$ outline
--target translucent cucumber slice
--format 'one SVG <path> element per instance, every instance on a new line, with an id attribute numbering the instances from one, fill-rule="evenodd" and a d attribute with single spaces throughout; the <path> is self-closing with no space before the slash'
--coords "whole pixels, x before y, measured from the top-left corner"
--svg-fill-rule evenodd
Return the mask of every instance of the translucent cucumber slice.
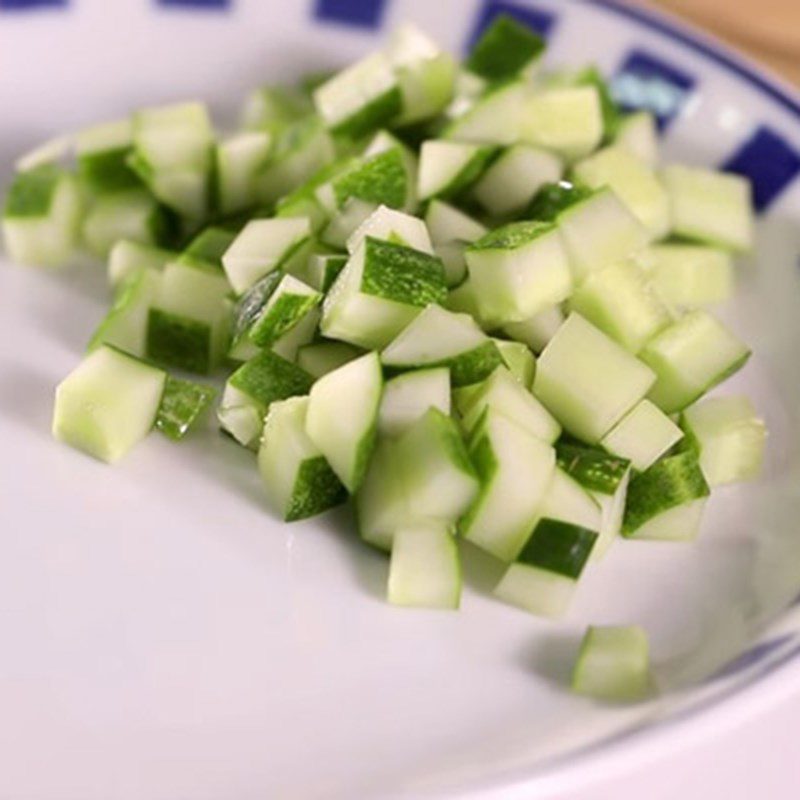
<path id="1" fill-rule="evenodd" d="M 378 417 L 378 432 L 380 436 L 397 436 L 403 433 L 431 408 L 436 408 L 446 415 L 450 415 L 450 377 L 448 368 L 438 367 L 407 372 L 388 380 L 385 385 Z"/>
<path id="2" fill-rule="evenodd" d="M 507 324 L 503 328 L 503 332 L 514 340 L 525 344 L 535 353 L 540 354 L 565 320 L 565 315 L 560 305 L 556 304 L 544 309 L 528 319 L 521 322 Z"/>
<path id="3" fill-rule="evenodd" d="M 493 339 L 509 371 L 518 383 L 528 390 L 532 388 L 536 362 L 534 355 L 524 343 L 499 339 Z"/>
<path id="4" fill-rule="evenodd" d="M 479 144 L 441 140 L 429 140 L 421 144 L 417 192 L 420 201 L 436 198 L 447 199 L 458 195 L 474 184 L 484 172 L 496 153 L 496 148 Z"/>
<path id="5" fill-rule="evenodd" d="M 215 154 L 217 201 L 219 211 L 225 215 L 233 214 L 248 209 L 258 204 L 258 177 L 266 164 L 273 140 L 269 132 L 254 132 L 239 133 L 217 144 Z"/>
<path id="6" fill-rule="evenodd" d="M 466 62 L 466 67 L 473 72 L 490 81 L 505 80 L 515 76 L 539 58 L 545 47 L 545 41 L 529 28 L 519 23 L 511 16 L 503 14 L 497 16 L 482 34 L 480 38 L 475 44 Z"/>
<path id="7" fill-rule="evenodd" d="M 456 241 L 471 243 L 488 233 L 488 229 L 483 225 L 459 209 L 441 200 L 436 199 L 429 203 L 425 215 L 425 223 L 430 234 L 430 238 L 434 245 L 438 245 Z"/>
<path id="8" fill-rule="evenodd" d="M 173 441 L 178 441 L 184 438 L 198 423 L 205 415 L 218 393 L 213 387 L 189 381 L 176 379 L 168 375 L 155 423 L 156 429 Z"/>
<path id="9" fill-rule="evenodd" d="M 319 378 L 362 355 L 363 351 L 344 343 L 329 341 L 322 341 L 301 346 L 297 353 L 297 365 L 315 378 Z"/>

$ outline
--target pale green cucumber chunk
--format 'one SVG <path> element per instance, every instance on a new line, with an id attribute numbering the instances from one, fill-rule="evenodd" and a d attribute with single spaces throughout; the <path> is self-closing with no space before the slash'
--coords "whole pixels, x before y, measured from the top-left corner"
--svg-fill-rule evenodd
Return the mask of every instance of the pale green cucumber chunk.
<path id="1" fill-rule="evenodd" d="M 348 252 L 352 253 L 369 237 L 386 241 L 395 244 L 399 244 L 430 255 L 435 254 L 425 222 L 412 215 L 383 206 L 379 206 L 353 233 L 347 241 Z"/>
<path id="2" fill-rule="evenodd" d="M 296 325 L 313 309 L 321 302 L 322 295 L 296 278 L 290 275 L 284 275 L 264 306 L 261 312 L 249 328 L 248 338 L 259 347 L 270 347 Z"/>
<path id="3" fill-rule="evenodd" d="M 415 370 L 401 374 L 387 381 L 385 385 L 378 417 L 378 432 L 380 436 L 397 436 L 403 433 L 426 413 L 431 408 L 436 408 L 446 415 L 450 415 L 450 379 L 449 370 L 443 366 L 435 368 Z"/>
<path id="4" fill-rule="evenodd" d="M 496 154 L 496 147 L 469 143 L 441 140 L 429 140 L 421 144 L 417 190 L 420 201 L 436 198 L 446 199 L 456 197 L 473 185 L 484 172 Z"/>
<path id="5" fill-rule="evenodd" d="M 543 499 L 540 510 L 541 519 L 562 522 L 583 530 L 599 533 L 602 526 L 602 513 L 599 505 L 590 492 L 562 468 L 557 466 Z M 589 550 L 593 551 L 593 547 L 589 546 Z"/>
<path id="6" fill-rule="evenodd" d="M 435 255 L 442 261 L 445 277 L 445 281 L 448 287 L 459 287 L 467 278 L 466 250 L 469 245 L 465 242 L 457 241 L 453 241 L 435 246 Z"/>
<path id="7" fill-rule="evenodd" d="M 466 109 L 459 109 L 460 113 L 441 133 L 447 140 L 493 145 L 506 146 L 517 142 L 520 137 L 523 107 L 528 90 L 528 83 L 523 80 L 488 85 L 478 84 L 485 89 L 477 98 L 468 100 Z"/>
<path id="8" fill-rule="evenodd" d="M 525 564 L 578 581 L 597 539 L 597 531 L 570 523 L 543 516 L 537 523 L 516 559 L 516 563 Z"/>
<path id="9" fill-rule="evenodd" d="M 333 217 L 320 233 L 320 240 L 322 244 L 334 249 L 341 250 L 347 249 L 347 244 L 359 228 L 377 209 L 376 204 L 355 198 L 349 198 L 339 211 L 334 213 Z"/>
<path id="10" fill-rule="evenodd" d="M 604 557 L 608 550 L 619 537 L 621 533 L 627 497 L 627 491 L 632 471 L 628 466 L 614 493 L 609 494 L 594 490 L 591 493 L 601 510 L 601 525 L 598 539 L 590 557 L 590 561 L 598 561 Z"/>
<path id="11" fill-rule="evenodd" d="M 306 277 L 310 286 L 325 294 L 331 287 L 347 263 L 347 255 L 332 253 L 323 254 L 318 253 L 310 255 L 306 270 Z"/>
<path id="12" fill-rule="evenodd" d="M 557 620 L 566 613 L 577 588 L 577 580 L 539 567 L 517 562 L 510 564 L 493 591 L 494 595 L 503 601 L 522 609 L 534 615 Z"/>
<path id="13" fill-rule="evenodd" d="M 697 310 L 687 313 L 652 339 L 639 354 L 640 359 L 650 367 L 658 377 L 648 397 L 667 414 L 679 411 L 691 404 L 708 391 L 739 370 L 749 360 L 750 350 L 714 316 L 702 310 Z"/>
<path id="14" fill-rule="evenodd" d="M 526 344 L 535 354 L 541 353 L 563 323 L 566 317 L 560 305 L 556 304 L 546 308 L 529 318 L 521 322 L 511 323 L 503 326 L 503 332 L 515 341 Z"/>
<path id="15" fill-rule="evenodd" d="M 705 399 L 685 410 L 681 418 L 681 424 L 687 435 L 687 444 L 698 452 L 700 467 L 710 487 L 756 479 L 762 469 L 767 433 L 765 423 L 758 415 L 750 400 L 743 396 L 728 396 Z"/>
<path id="16" fill-rule="evenodd" d="M 337 207 L 341 207 L 351 197 L 397 209 L 410 208 L 412 204 L 411 186 L 403 153 L 400 146 L 377 153 L 366 159 L 332 181 L 332 187 Z"/>
<path id="17" fill-rule="evenodd" d="M 101 460 L 111 463 L 122 457 L 149 433 L 155 421 L 167 377 L 165 372 L 111 347 L 101 346 L 91 353 L 59 385 L 56 390 L 52 430 L 56 438 Z"/>
<path id="18" fill-rule="evenodd" d="M 648 638 L 644 630 L 637 626 L 589 626 L 583 639 L 573 671 L 571 684 L 573 691 L 596 699 L 608 701 L 632 701 L 644 699 L 650 691 L 652 682 L 650 674 Z"/>
<path id="19" fill-rule="evenodd" d="M 224 140 L 217 144 L 215 154 L 215 180 L 217 204 L 219 210 L 224 216 L 244 211 L 257 205 L 259 197 L 259 176 L 266 164 L 273 140 L 269 132 L 249 131 L 239 133 Z"/>
<path id="20" fill-rule="evenodd" d="M 300 347 L 297 353 L 297 364 L 315 378 L 319 378 L 362 355 L 363 351 L 345 343 L 330 341 L 322 341 L 315 343 L 307 344 Z"/>
<path id="21" fill-rule="evenodd" d="M 182 439 L 203 417 L 215 399 L 217 392 L 213 387 L 168 376 L 155 421 L 155 428 L 174 441 Z"/>
<path id="22" fill-rule="evenodd" d="M 307 115 L 311 110 L 309 99 L 298 89 L 282 86 L 264 85 L 249 94 L 242 109 L 241 118 L 241 125 L 245 130 L 264 131 L 274 134 L 284 129 L 291 123 Z"/>
<path id="23" fill-rule="evenodd" d="M 477 300 L 475 289 L 468 275 L 467 275 L 460 284 L 449 290 L 445 306 L 449 311 L 470 316 L 484 331 L 491 331 L 495 327 L 488 321 L 483 319 L 479 310 Z"/>
<path id="24" fill-rule="evenodd" d="M 321 314 L 318 307 L 312 309 L 292 328 L 275 342 L 272 346 L 273 351 L 287 360 L 296 361 L 298 351 L 302 347 L 309 344 L 317 338 Z"/>
<path id="25" fill-rule="evenodd" d="M 223 270 L 222 257 L 236 238 L 237 234 L 225 228 L 216 226 L 210 226 L 205 228 L 193 238 L 189 244 L 182 252 L 178 260 L 182 263 L 211 265 Z"/>
<path id="26" fill-rule="evenodd" d="M 430 238 L 434 245 L 438 245 L 456 241 L 471 243 L 485 235 L 489 231 L 486 227 L 459 209 L 441 200 L 436 199 L 429 202 L 425 215 L 425 223 L 430 234 Z"/>
<path id="27" fill-rule="evenodd" d="M 206 107 L 202 103 L 192 102 L 145 109 L 134 113 L 132 125 L 133 143 L 139 157 L 145 161 L 152 170 L 169 172 L 187 169 L 207 170 L 210 166 L 213 131 Z"/>
<path id="28" fill-rule="evenodd" d="M 524 217 L 536 220 L 555 222 L 561 214 L 571 207 L 593 196 L 596 192 L 578 181 L 562 179 L 562 180 L 541 186 L 532 199 L 525 212 Z"/>
<path id="29" fill-rule="evenodd" d="M 534 394 L 556 418 L 568 432 L 589 444 L 597 443 L 612 427 L 646 395 L 655 382 L 655 373 L 577 313 L 572 313 L 560 328 L 538 359 L 534 385 Z"/>
<path id="30" fill-rule="evenodd" d="M 521 342 L 504 340 L 495 338 L 494 341 L 500 352 L 502 358 L 513 377 L 526 389 L 531 390 L 534 378 L 536 361 L 533 354 L 526 344 Z"/>
<path id="31" fill-rule="evenodd" d="M 440 53 L 435 56 L 397 67 L 396 71 L 402 102 L 402 113 L 393 121 L 395 126 L 405 126 L 431 119 L 443 112 L 452 99 L 454 90 L 457 68 L 455 60 L 447 53 Z"/>
<path id="32" fill-rule="evenodd" d="M 141 186 L 141 181 L 128 165 L 127 160 L 133 141 L 133 128 L 130 118 L 94 125 L 77 133 L 74 140 L 78 175 L 84 187 L 94 194 L 121 191 Z"/>
<path id="33" fill-rule="evenodd" d="M 614 144 L 630 153 L 653 169 L 658 165 L 660 148 L 657 128 L 654 116 L 650 112 L 641 111 L 627 115 L 620 120 L 614 140 Z"/>
<path id="34" fill-rule="evenodd" d="M 126 240 L 120 240 L 114 244 L 109 254 L 108 265 L 108 279 L 110 284 L 115 290 L 122 286 L 126 278 L 142 269 L 154 270 L 158 272 L 162 271 L 166 264 L 176 260 L 179 256 L 176 252 L 134 242 Z"/>
<path id="35" fill-rule="evenodd" d="M 248 335 L 250 330 L 263 311 L 273 293 L 284 276 L 281 271 L 274 271 L 269 273 L 255 283 L 239 298 L 233 310 L 233 318 L 231 342 L 231 348 L 228 354 L 230 358 L 241 360 L 248 360 L 257 351 L 257 347 L 250 339 Z"/>
<path id="36" fill-rule="evenodd" d="M 491 81 L 505 80 L 514 76 L 526 68 L 541 55 L 545 47 L 545 42 L 538 34 L 508 15 L 502 14 L 496 17 L 483 33 L 472 49 L 466 63 L 466 67 L 473 72 Z"/>
<path id="37" fill-rule="evenodd" d="M 377 420 L 383 383 L 380 361 L 376 353 L 369 353 L 344 365 L 320 378 L 311 389 L 306 424 L 307 434 L 320 450 L 349 492 L 354 493 L 364 478 L 376 438 Z"/>

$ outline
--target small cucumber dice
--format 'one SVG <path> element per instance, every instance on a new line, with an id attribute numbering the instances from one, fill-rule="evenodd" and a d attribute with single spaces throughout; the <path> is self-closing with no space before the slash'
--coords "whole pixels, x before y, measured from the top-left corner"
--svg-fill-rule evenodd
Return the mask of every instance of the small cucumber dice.
<path id="1" fill-rule="evenodd" d="M 436 408 L 446 415 L 450 415 L 450 379 L 449 370 L 443 367 L 409 371 L 397 376 L 386 382 L 382 398 L 378 421 L 378 430 L 380 436 L 397 436 L 403 433 L 431 408 Z"/>

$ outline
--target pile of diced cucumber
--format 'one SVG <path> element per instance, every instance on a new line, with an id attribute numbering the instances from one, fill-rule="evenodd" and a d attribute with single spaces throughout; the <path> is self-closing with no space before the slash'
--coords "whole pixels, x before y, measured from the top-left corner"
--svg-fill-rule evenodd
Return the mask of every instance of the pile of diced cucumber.
<path id="1" fill-rule="evenodd" d="M 498 17 L 461 65 L 416 28 L 401 27 L 384 48 L 335 74 L 314 76 L 295 88 L 264 87 L 247 99 L 240 130 L 219 137 L 201 102 L 150 108 L 47 144 L 20 158 L 1 221 L 7 253 L 17 262 L 47 266 L 65 264 L 80 250 L 106 260 L 114 301 L 89 341 L 86 358 L 56 389 L 54 436 L 106 462 L 122 457 L 154 428 L 177 440 L 186 434 L 212 405 L 216 391 L 185 374 L 226 377 L 215 414 L 224 433 L 256 455 L 266 494 L 275 512 L 287 521 L 307 518 L 351 499 L 362 540 L 389 553 L 388 599 L 398 605 L 456 609 L 461 595 L 460 537 L 484 550 L 506 565 L 495 595 L 534 614 L 555 618 L 567 611 L 583 573 L 620 539 L 691 541 L 697 535 L 711 487 L 755 477 L 762 461 L 766 428 L 745 396 L 704 396 L 745 364 L 750 349 L 707 308 L 732 296 L 735 255 L 753 246 L 750 186 L 744 178 L 694 166 L 660 164 L 657 131 L 649 113 L 622 114 L 597 69 L 549 70 L 542 64 L 543 41 L 509 17 Z M 638 629 L 594 629 L 587 638 L 574 680 L 579 692 L 620 696 L 645 683 L 647 641 Z"/>

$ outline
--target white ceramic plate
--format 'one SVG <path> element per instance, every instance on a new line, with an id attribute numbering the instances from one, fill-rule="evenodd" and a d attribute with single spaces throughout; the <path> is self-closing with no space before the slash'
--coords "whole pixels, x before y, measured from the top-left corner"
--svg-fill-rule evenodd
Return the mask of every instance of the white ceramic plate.
<path id="1" fill-rule="evenodd" d="M 208 97 L 224 119 L 251 85 L 346 61 L 374 46 L 382 31 L 403 20 L 413 20 L 461 52 L 482 15 L 509 6 L 549 32 L 552 62 L 594 62 L 617 76 L 616 89 L 627 102 L 648 104 L 666 117 L 665 156 L 703 164 L 729 164 L 754 175 L 761 210 L 757 256 L 740 267 L 740 296 L 720 312 L 755 349 L 755 358 L 725 389 L 750 392 L 772 430 L 766 473 L 760 484 L 717 491 L 697 544 L 620 542 L 601 566 L 587 571 L 574 607 L 563 624 L 544 623 L 489 599 L 490 565 L 475 564 L 460 614 L 397 610 L 383 602 L 386 561 L 357 544 L 346 511 L 292 527 L 275 522 L 265 507 L 252 458 L 211 429 L 178 446 L 154 436 L 115 469 L 105 467 L 49 439 L 53 386 L 73 367 L 108 300 L 101 267 L 52 274 L 1 264 L 0 292 L 0 797 L 101 799 L 428 796 L 530 798 L 687 741 L 692 729 L 708 730 L 787 691 L 800 669 L 800 618 L 787 609 L 800 588 L 799 492 L 800 326 L 800 101 L 792 92 L 720 47 L 670 22 L 606 2 L 416 0 L 288 2 L 191 0 L 75 0 L 71 2 L 0 0 L 0 174 L 6 181 L 14 155 L 45 136 L 127 111 L 137 104 L 195 96 Z M 648 629 L 664 693 L 659 701 L 629 709 L 605 709 L 565 692 L 563 681 L 585 624 L 637 621 Z"/>

